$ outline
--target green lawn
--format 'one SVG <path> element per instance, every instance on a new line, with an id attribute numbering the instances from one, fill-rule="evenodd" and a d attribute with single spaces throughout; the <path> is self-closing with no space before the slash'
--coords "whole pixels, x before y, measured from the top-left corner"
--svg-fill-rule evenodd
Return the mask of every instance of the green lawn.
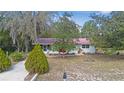
<path id="1" fill-rule="evenodd" d="M 58 57 L 54 58 L 48 58 L 49 66 L 50 64 L 50 69 L 49 73 L 43 74 L 44 75 L 39 75 L 37 79 L 39 81 L 59 81 L 64 79 L 62 79 L 64 71 L 66 71 L 68 79 L 67 80 L 99 80 L 124 80 L 124 56 L 114 56 L 96 55 L 82 55 L 84 56 L 76 57 L 68 57 L 62 58 Z"/>

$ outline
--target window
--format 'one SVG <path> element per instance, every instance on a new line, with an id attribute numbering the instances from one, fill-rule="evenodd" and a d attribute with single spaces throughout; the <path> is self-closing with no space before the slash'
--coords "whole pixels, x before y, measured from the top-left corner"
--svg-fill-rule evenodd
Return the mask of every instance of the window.
<path id="1" fill-rule="evenodd" d="M 85 45 L 82 45 L 82 48 L 85 48 Z"/>
<path id="2" fill-rule="evenodd" d="M 89 45 L 82 45 L 82 48 L 89 48 Z"/>
<path id="3" fill-rule="evenodd" d="M 47 51 L 47 46 L 46 45 L 42 45 L 43 50 L 46 51 Z"/>
<path id="4" fill-rule="evenodd" d="M 89 48 L 89 45 L 86 45 L 86 48 Z"/>
<path id="5" fill-rule="evenodd" d="M 49 45 L 47 45 L 47 49 L 50 50 L 51 50 L 51 46 Z"/>

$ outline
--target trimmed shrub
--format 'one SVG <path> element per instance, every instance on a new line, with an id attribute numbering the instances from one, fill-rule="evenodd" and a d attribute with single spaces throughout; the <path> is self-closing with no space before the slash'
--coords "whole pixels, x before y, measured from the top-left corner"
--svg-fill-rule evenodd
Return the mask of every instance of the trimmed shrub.
<path id="1" fill-rule="evenodd" d="M 11 62 L 2 49 L 0 47 L 0 72 L 2 72 L 8 70 L 11 65 Z"/>
<path id="2" fill-rule="evenodd" d="M 30 52 L 28 57 L 25 63 L 25 66 L 26 70 L 32 73 L 41 73 L 42 74 L 48 72 L 49 68 L 47 59 L 41 48 L 41 47 L 38 43 L 31 52 Z"/>
<path id="3" fill-rule="evenodd" d="M 21 61 L 25 59 L 25 56 L 23 52 L 20 52 L 16 51 L 10 54 L 10 56 L 11 60 L 15 62 Z"/>
<path id="4" fill-rule="evenodd" d="M 112 55 L 116 54 L 116 50 L 112 48 L 108 48 L 104 49 L 104 54 L 108 55 Z"/>

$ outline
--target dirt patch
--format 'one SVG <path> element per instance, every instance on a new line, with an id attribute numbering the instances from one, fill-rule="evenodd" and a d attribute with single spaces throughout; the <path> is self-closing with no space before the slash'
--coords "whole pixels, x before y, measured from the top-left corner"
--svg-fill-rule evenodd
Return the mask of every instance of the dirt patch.
<path id="1" fill-rule="evenodd" d="M 37 79 L 39 81 L 62 81 L 63 79 L 63 73 L 66 72 L 67 74 L 67 80 L 69 81 L 74 80 L 72 81 L 79 80 L 83 81 L 87 80 L 89 81 L 93 80 L 97 81 L 98 80 L 124 80 L 124 56 L 111 56 L 101 55 L 95 54 L 97 55 L 85 55 L 77 57 L 77 56 L 72 57 L 58 58 L 60 57 L 52 58 L 48 58 L 49 66 L 50 64 L 50 69 L 49 73 L 43 74 L 44 75 L 39 75 Z"/>

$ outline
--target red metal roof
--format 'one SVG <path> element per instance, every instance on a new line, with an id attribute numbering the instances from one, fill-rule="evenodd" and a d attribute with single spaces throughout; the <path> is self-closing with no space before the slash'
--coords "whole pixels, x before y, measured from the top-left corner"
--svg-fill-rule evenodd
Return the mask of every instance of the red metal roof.
<path id="1" fill-rule="evenodd" d="M 75 44 L 81 45 L 85 44 L 89 44 L 87 45 L 91 44 L 89 39 L 87 38 L 78 38 L 74 39 Z"/>

